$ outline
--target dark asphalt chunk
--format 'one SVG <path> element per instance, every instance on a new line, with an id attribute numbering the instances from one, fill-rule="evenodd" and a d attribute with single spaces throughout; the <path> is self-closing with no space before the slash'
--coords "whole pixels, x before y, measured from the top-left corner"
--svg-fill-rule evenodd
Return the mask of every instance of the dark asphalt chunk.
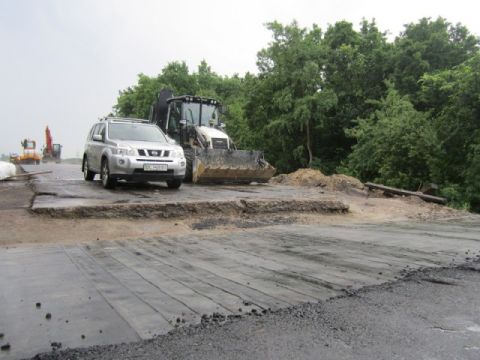
<path id="1" fill-rule="evenodd" d="M 154 339 L 135 343 L 67 350 L 36 356 L 36 360 L 77 359 L 187 359 L 265 359 L 267 354 L 270 359 L 413 359 L 421 358 L 450 359 L 478 359 L 478 347 L 474 346 L 480 342 L 480 318 L 477 311 L 480 306 L 480 264 L 471 264 L 465 267 L 424 270 L 409 274 L 403 280 L 365 288 L 330 300 L 305 304 L 267 313 L 263 316 L 222 317 L 218 314 L 202 318 L 202 324 L 178 328 L 167 334 Z M 457 286 L 438 286 L 453 282 Z M 425 279 L 439 280 L 433 282 Z"/>
<path id="2" fill-rule="evenodd" d="M 52 350 L 56 350 L 55 351 L 61 348 L 62 347 L 62 343 L 60 342 L 52 342 L 51 344 Z"/>
<path id="3" fill-rule="evenodd" d="M 434 284 L 447 285 L 456 285 L 454 282 L 445 280 L 444 279 L 432 278 L 422 278 L 423 281 L 426 281 Z"/>

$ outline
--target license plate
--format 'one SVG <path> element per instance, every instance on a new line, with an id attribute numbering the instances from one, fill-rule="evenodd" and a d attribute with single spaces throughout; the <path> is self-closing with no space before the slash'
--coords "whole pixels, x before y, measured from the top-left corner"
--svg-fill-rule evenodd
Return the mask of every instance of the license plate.
<path id="1" fill-rule="evenodd" d="M 167 164 L 144 164 L 144 171 L 167 171 L 168 169 L 168 168 Z"/>

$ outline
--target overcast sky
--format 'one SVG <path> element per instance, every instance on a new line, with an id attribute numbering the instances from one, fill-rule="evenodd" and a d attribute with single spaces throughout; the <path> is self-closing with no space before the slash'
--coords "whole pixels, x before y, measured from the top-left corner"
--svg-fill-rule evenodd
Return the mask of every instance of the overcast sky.
<path id="1" fill-rule="evenodd" d="M 362 18 L 375 19 L 380 29 L 389 32 L 392 38 L 402 30 L 404 24 L 416 21 L 422 17 L 444 17 L 453 23 L 462 22 L 473 34 L 480 35 L 479 7 L 475 1 L 418 1 L 292 0 L 245 0 L 239 1 L 191 0 L 171 1 L 149 0 L 0 0 L 0 153 L 21 152 L 20 140 L 26 137 L 35 139 L 41 148 L 44 143 L 44 127 L 49 124 L 55 142 L 63 144 L 64 157 L 81 156 L 86 135 L 92 123 L 110 112 L 119 90 L 135 84 L 138 73 L 157 75 L 168 62 L 177 60 L 186 62 L 193 71 L 204 58 L 216 73 L 227 75 L 256 71 L 256 53 L 270 42 L 270 34 L 263 25 L 272 20 L 288 23 L 295 19 L 304 27 L 315 23 L 324 28 L 340 20 L 347 20 L 358 26 Z"/>

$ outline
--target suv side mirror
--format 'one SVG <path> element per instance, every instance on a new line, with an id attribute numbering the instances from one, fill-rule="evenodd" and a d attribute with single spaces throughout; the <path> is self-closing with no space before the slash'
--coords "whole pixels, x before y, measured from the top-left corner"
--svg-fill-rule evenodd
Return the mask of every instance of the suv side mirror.
<path id="1" fill-rule="evenodd" d="M 172 138 L 167 135 L 166 136 L 167 142 L 170 144 L 175 144 L 173 145 L 177 144 L 177 141 L 176 140 Z"/>
<path id="2" fill-rule="evenodd" d="M 95 141 L 99 141 L 102 142 L 103 140 L 103 139 L 102 135 L 98 134 L 94 134 L 93 136 L 93 140 Z"/>

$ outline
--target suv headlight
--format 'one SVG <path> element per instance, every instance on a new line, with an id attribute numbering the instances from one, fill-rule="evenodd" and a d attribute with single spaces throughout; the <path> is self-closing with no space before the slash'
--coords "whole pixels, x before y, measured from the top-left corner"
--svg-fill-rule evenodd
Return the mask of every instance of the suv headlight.
<path id="1" fill-rule="evenodd" d="M 129 156 L 135 156 L 136 154 L 136 153 L 135 149 L 131 148 L 114 148 L 113 150 L 112 148 L 112 153 L 116 155 Z"/>
<path id="2" fill-rule="evenodd" d="M 184 158 L 184 154 L 183 149 L 179 150 L 173 150 L 170 152 L 170 156 L 173 158 Z"/>

